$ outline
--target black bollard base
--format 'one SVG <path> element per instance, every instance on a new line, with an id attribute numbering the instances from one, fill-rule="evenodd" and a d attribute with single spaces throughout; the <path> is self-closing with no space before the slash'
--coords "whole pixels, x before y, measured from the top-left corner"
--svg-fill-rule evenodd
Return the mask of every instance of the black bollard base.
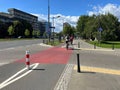
<path id="1" fill-rule="evenodd" d="M 78 48 L 80 48 L 80 42 L 78 42 Z"/>
<path id="2" fill-rule="evenodd" d="M 79 54 L 77 52 L 77 72 L 81 73 L 79 72 L 81 72 L 80 67 L 80 63 Z"/>
<path id="3" fill-rule="evenodd" d="M 114 44 L 112 44 L 112 50 L 114 50 Z"/>
<path id="4" fill-rule="evenodd" d="M 96 42 L 94 45 L 94 49 L 96 49 Z"/>

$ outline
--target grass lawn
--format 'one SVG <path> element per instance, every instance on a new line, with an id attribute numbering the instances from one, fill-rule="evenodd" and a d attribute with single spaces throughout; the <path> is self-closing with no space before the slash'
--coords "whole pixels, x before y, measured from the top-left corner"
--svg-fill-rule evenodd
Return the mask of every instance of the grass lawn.
<path id="1" fill-rule="evenodd" d="M 105 41 L 100 43 L 97 41 L 89 41 L 87 42 L 94 45 L 95 43 L 96 45 L 97 46 L 105 48 L 114 48 L 112 47 L 116 48 L 120 48 L 120 41 Z"/>
<path id="2" fill-rule="evenodd" d="M 60 41 L 56 40 L 53 42 L 54 41 L 48 42 L 48 45 L 52 45 L 55 46 L 59 45 L 65 41 L 58 42 Z"/>

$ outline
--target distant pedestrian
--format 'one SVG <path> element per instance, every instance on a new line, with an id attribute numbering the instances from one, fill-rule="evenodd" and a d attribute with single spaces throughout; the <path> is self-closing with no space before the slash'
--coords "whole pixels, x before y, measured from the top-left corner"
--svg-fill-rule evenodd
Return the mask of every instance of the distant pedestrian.
<path id="1" fill-rule="evenodd" d="M 73 43 L 74 36 L 72 34 L 70 37 L 71 46 Z"/>
<path id="2" fill-rule="evenodd" d="M 70 41 L 69 35 L 66 35 L 65 39 L 66 43 L 66 49 L 70 48 L 69 47 L 69 39 Z"/>

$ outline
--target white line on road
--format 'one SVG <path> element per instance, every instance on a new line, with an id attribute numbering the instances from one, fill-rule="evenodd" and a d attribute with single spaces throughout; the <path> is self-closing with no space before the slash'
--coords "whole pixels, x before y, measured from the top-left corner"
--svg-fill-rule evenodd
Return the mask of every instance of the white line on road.
<path id="1" fill-rule="evenodd" d="M 31 72 L 39 65 L 39 63 L 33 64 L 30 67 L 35 66 L 30 70 L 25 73 L 24 73 L 21 76 L 18 76 L 19 74 L 22 73 L 23 71 L 27 70 L 27 67 L 21 70 L 0 84 L 0 89 L 4 88 L 5 87 L 8 86 L 10 84 L 20 79 L 28 74 Z M 17 75 L 18 77 L 16 77 Z M 15 77 L 16 77 L 16 78 Z M 14 79 L 13 79 L 14 78 Z"/>
<path id="2" fill-rule="evenodd" d="M 7 64 L 8 64 L 8 62 L 4 62 L 3 64 L 1 61 L 0 66 Z"/>
<path id="3" fill-rule="evenodd" d="M 0 51 L 4 51 L 11 50 L 16 48 L 29 47 L 33 46 L 34 45 L 39 45 L 37 44 L 31 44 L 31 45 L 19 46 L 13 47 L 2 49 L 0 49 Z"/>
<path id="4" fill-rule="evenodd" d="M 10 47 L 12 48 L 1 49 L 0 51 L 3 51 L 15 49 L 14 47 Z"/>

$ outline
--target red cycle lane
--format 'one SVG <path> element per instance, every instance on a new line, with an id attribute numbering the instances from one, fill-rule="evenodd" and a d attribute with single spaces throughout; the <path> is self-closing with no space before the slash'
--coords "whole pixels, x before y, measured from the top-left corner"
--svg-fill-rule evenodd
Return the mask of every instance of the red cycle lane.
<path id="1" fill-rule="evenodd" d="M 51 48 L 47 49 L 48 50 L 41 51 L 37 53 L 30 55 L 30 63 L 37 63 L 52 64 L 66 64 L 68 61 L 73 51 L 71 50 L 67 50 L 64 48 L 56 47 Z M 25 62 L 25 58 L 24 58 L 20 60 L 17 61 L 20 62 Z"/>

